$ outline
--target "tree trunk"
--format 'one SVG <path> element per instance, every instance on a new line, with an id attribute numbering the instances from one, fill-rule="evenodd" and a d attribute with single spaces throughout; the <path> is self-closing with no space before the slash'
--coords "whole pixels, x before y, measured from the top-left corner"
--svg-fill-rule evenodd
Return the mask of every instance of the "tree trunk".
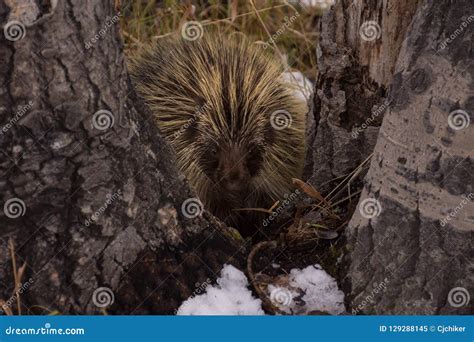
<path id="1" fill-rule="evenodd" d="M 22 312 L 39 313 L 56 310 L 63 314 L 93 314 L 104 308 L 113 313 L 172 313 L 205 279 L 214 279 L 224 263 L 232 263 L 242 268 L 243 253 L 241 243 L 230 230 L 200 208 L 188 186 L 175 168 L 172 153 L 157 131 L 150 115 L 137 99 L 129 81 L 118 30 L 118 17 L 110 1 L 58 1 L 56 8 L 28 0 L 0 0 L 0 20 L 4 33 L 0 38 L 0 58 L 3 65 L 0 72 L 0 198 L 3 209 L 0 213 L 0 298 L 7 302 L 19 281 L 26 289 L 20 294 Z M 21 278 L 15 280 L 8 241 L 12 241 L 17 271 L 24 263 L 28 267 Z M 16 304 L 11 309 L 16 313 Z"/>
<path id="2" fill-rule="evenodd" d="M 351 262 L 348 277 L 351 285 L 352 307 L 357 312 L 373 314 L 453 314 L 472 313 L 472 306 L 468 299 L 474 294 L 474 278 L 472 260 L 472 239 L 474 228 L 474 175 L 472 171 L 474 160 L 474 126 L 468 123 L 473 121 L 474 101 L 473 29 L 470 25 L 474 20 L 474 3 L 469 0 L 452 1 L 427 1 L 418 9 L 401 50 L 389 94 L 390 107 L 384 118 L 359 206 L 347 229 Z"/>
<path id="3" fill-rule="evenodd" d="M 346 231 L 348 249 L 347 268 L 342 276 L 348 303 L 354 314 L 410 314 L 463 313 L 473 309 L 468 304 L 473 282 L 472 262 L 467 261 L 472 254 L 472 233 L 474 229 L 472 195 L 474 184 L 472 172 L 473 156 L 473 128 L 467 124 L 473 114 L 472 51 L 470 47 L 472 39 L 473 3 L 468 1 L 431 1 L 405 0 L 401 1 L 340 1 L 321 19 L 321 36 L 318 51 L 319 74 L 315 87 L 313 110 L 315 122 L 308 132 L 309 145 L 305 177 L 323 193 L 329 193 L 341 179 L 359 166 L 376 148 L 358 207 Z M 448 214 L 455 210 L 455 218 Z"/>
<path id="4" fill-rule="evenodd" d="M 313 107 L 314 123 L 309 129 L 307 160 L 305 171 L 305 178 L 323 193 L 327 193 L 333 185 L 330 181 L 336 178 L 345 176 L 359 165 L 372 153 L 381 121 L 388 104 L 386 98 L 388 86 L 391 82 L 397 56 L 408 26 L 420 0 L 383 1 L 357 1 L 337 1 L 335 6 L 321 19 L 318 53 L 318 69 L 319 75 L 315 85 L 315 93 Z"/>

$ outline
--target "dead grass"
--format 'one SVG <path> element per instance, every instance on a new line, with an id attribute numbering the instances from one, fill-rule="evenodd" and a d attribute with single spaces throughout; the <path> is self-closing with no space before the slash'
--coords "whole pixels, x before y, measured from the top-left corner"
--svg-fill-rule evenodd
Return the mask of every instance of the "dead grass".
<path id="1" fill-rule="evenodd" d="M 322 15 L 321 10 L 304 8 L 286 1 L 266 0 L 227 0 L 189 1 L 123 0 L 119 6 L 122 14 L 121 28 L 125 43 L 126 53 L 133 53 L 152 41 L 180 31 L 181 26 L 187 21 L 194 20 L 200 22 L 204 28 L 212 27 L 231 34 L 243 34 L 257 44 L 268 43 L 271 36 L 279 32 L 274 44 L 269 43 L 269 48 L 291 69 L 302 71 L 308 78 L 314 80 L 317 72 L 315 56 L 317 36 L 315 27 L 318 16 Z M 292 17 L 291 24 L 284 27 Z"/>
<path id="2" fill-rule="evenodd" d="M 22 314 L 21 308 L 21 304 L 20 291 L 21 283 L 26 267 L 26 262 L 21 267 L 17 268 L 14 243 L 12 239 L 9 239 L 8 246 L 12 263 L 13 276 L 14 284 L 13 295 L 12 293 L 11 299 L 15 299 L 17 312 L 17 316 Z M 0 306 L 4 311 L 6 315 L 13 315 L 14 313 L 12 308 L 9 304 L 10 300 L 6 301 L 0 298 Z"/>
<path id="3" fill-rule="evenodd" d="M 21 295 L 22 281 L 27 267 L 26 263 L 19 267 L 17 265 L 14 240 L 10 238 L 8 241 L 8 249 L 9 249 L 12 266 L 13 279 L 14 283 L 13 292 L 10 298 L 6 301 L 0 297 L 0 308 L 4 311 L 5 315 L 11 316 L 16 315 L 22 315 L 22 308 Z M 33 305 L 28 308 L 28 311 L 36 309 L 41 310 L 42 314 L 53 315 L 57 315 L 61 313 L 56 310 L 51 310 L 43 306 L 37 305 Z M 16 313 L 14 309 L 15 305 L 11 302 L 14 300 L 16 304 Z"/>

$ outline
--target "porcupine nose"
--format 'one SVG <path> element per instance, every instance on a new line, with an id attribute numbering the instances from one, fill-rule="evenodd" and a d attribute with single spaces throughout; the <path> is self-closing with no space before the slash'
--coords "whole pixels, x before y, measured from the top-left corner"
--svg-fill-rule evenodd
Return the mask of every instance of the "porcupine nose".
<path id="1" fill-rule="evenodd" d="M 242 174 L 239 170 L 234 169 L 229 172 L 225 177 L 224 175 L 224 185 L 227 190 L 233 191 L 237 191 L 243 188 L 244 184 L 243 185 L 244 180 Z"/>
<path id="2" fill-rule="evenodd" d="M 242 178 L 239 171 L 235 170 L 237 171 L 234 171 L 230 172 L 228 177 L 226 177 L 225 181 L 227 186 L 226 187 L 233 190 L 237 190 L 241 186 Z"/>
<path id="3" fill-rule="evenodd" d="M 242 151 L 235 149 L 230 149 L 222 156 L 221 165 L 221 181 L 224 188 L 229 191 L 234 192 L 239 192 L 243 191 L 246 187 L 248 182 L 247 175 L 249 174 L 246 168 L 245 161 L 242 155 Z"/>

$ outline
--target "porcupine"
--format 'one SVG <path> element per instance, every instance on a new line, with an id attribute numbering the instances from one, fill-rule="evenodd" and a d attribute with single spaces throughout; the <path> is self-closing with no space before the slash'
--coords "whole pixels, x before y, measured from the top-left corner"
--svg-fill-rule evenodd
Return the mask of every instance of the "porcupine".
<path id="1" fill-rule="evenodd" d="M 206 32 L 201 38 L 191 41 L 178 37 L 161 38 L 132 58 L 131 67 L 132 79 L 139 94 L 152 111 L 161 132 L 176 151 L 178 166 L 194 188 L 206 208 L 229 225 L 235 227 L 246 237 L 256 230 L 255 212 L 250 210 L 234 210 L 245 208 L 267 208 L 293 190 L 292 178 L 301 176 L 305 147 L 304 136 L 307 105 L 295 96 L 291 87 L 282 78 L 283 65 L 258 46 L 238 37 Z"/>

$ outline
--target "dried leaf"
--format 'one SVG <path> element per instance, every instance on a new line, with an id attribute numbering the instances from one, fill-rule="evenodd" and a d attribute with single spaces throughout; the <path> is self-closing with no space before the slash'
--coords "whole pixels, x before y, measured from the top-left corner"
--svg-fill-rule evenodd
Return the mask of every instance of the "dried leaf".
<path id="1" fill-rule="evenodd" d="M 320 230 L 316 231 L 317 236 L 322 239 L 329 240 L 334 239 L 338 237 L 338 233 L 334 231 L 328 230 Z"/>
<path id="2" fill-rule="evenodd" d="M 309 196 L 320 201 L 329 206 L 329 204 L 323 196 L 312 186 L 308 184 L 303 181 L 296 178 L 292 179 L 293 184 L 299 188 Z"/>

